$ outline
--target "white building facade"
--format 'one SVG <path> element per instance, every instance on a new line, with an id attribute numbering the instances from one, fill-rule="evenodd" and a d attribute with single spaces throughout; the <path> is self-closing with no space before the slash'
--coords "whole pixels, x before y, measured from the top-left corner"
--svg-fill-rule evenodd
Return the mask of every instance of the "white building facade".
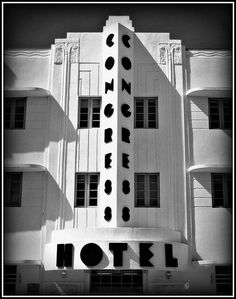
<path id="1" fill-rule="evenodd" d="M 232 59 L 230 51 L 187 51 L 180 40 L 172 40 L 168 33 L 136 33 L 128 16 L 109 17 L 101 33 L 68 33 L 65 39 L 56 39 L 50 50 L 5 50 L 5 90 L 4 94 L 5 148 L 4 161 L 5 165 L 4 250 L 5 269 L 4 274 L 5 294 L 79 295 L 120 294 L 174 295 L 183 294 L 232 294 L 232 161 L 231 157 L 232 137 L 232 102 L 231 71 Z"/>

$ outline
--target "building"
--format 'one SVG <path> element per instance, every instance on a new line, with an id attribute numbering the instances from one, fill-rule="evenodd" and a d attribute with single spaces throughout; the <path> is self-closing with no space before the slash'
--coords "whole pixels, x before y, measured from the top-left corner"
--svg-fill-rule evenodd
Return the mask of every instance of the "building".
<path id="1" fill-rule="evenodd" d="M 4 104 L 5 138 L 5 224 L 4 228 L 5 294 L 105 294 L 191 294 L 232 294 L 232 163 L 231 158 L 232 126 L 231 51 L 187 51 L 180 41 L 171 39 L 169 33 L 136 33 L 129 18 L 125 16 L 113 17 L 108 18 L 102 32 L 88 33 L 68 33 L 66 38 L 56 39 L 50 50 L 5 50 L 5 97 Z"/>

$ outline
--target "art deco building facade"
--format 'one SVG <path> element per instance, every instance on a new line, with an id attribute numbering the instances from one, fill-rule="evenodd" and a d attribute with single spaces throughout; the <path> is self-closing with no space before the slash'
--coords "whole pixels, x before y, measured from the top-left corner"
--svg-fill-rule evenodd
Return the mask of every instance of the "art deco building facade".
<path id="1" fill-rule="evenodd" d="M 68 33 L 66 38 L 56 39 L 50 50 L 5 50 L 5 91 L 4 95 L 5 147 L 5 157 L 4 258 L 5 262 L 4 281 L 5 294 L 79 295 L 84 294 L 231 294 L 232 232 L 232 176 L 231 155 L 232 127 L 231 51 L 187 51 L 180 41 L 171 39 L 169 33 L 136 33 L 128 17 L 109 17 L 101 33 Z"/>

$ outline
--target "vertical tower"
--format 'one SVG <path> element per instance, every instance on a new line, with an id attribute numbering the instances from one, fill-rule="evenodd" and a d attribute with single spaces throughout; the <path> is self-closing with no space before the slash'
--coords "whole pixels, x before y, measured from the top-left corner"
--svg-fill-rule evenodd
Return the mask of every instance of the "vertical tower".
<path id="1" fill-rule="evenodd" d="M 100 190 L 99 221 L 99 226 L 104 227 L 131 226 L 132 222 L 132 212 L 134 193 L 134 182 L 133 149 L 134 145 L 133 136 L 133 125 L 134 119 L 132 111 L 133 111 L 133 32 L 119 23 L 115 23 L 104 28 L 103 35 L 103 63 L 102 68 L 103 72 L 102 91 L 101 122 L 101 161 Z"/>

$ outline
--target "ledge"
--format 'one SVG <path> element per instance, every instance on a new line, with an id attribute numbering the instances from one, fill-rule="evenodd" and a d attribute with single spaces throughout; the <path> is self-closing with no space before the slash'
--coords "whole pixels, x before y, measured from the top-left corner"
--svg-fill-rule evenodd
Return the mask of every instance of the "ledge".
<path id="1" fill-rule="evenodd" d="M 47 171 L 46 167 L 42 166 L 43 165 L 33 164 L 5 164 L 4 166 L 4 170 L 8 172 L 20 172 L 18 171 L 27 172 L 38 172 Z"/>
<path id="2" fill-rule="evenodd" d="M 197 87 L 195 88 L 189 89 L 186 93 L 187 96 L 191 96 L 206 97 L 224 97 L 224 98 L 228 97 L 228 98 L 232 97 L 232 89 L 229 87 Z"/>
<path id="3" fill-rule="evenodd" d="M 61 242 L 82 241 L 80 240 L 89 241 L 135 241 L 170 241 L 174 242 L 181 243 L 181 233 L 167 228 L 136 228 L 120 227 L 115 228 L 99 228 L 93 229 L 91 228 L 83 230 L 79 229 L 75 229 L 57 230 L 52 232 L 52 242 Z"/>
<path id="4" fill-rule="evenodd" d="M 233 171 L 232 170 L 232 165 L 228 164 L 221 165 L 213 164 L 197 164 L 199 165 L 194 165 L 188 168 L 188 172 L 192 173 L 201 172 L 222 172 L 224 173 Z"/>
<path id="5" fill-rule="evenodd" d="M 47 90 L 43 88 L 33 87 L 17 87 L 13 88 L 7 87 L 4 90 L 4 96 L 7 97 L 46 97 L 51 95 L 50 91 Z"/>

